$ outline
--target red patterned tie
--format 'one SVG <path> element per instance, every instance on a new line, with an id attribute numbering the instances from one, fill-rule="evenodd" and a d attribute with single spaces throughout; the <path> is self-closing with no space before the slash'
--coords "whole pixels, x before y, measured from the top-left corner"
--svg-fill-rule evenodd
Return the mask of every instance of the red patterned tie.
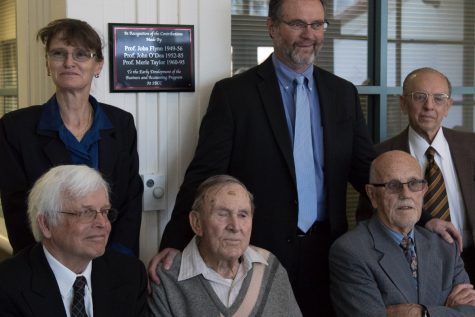
<path id="1" fill-rule="evenodd" d="M 401 247 L 404 251 L 405 256 L 410 266 L 411 271 L 414 278 L 417 278 L 417 258 L 413 247 L 411 247 L 413 244 L 412 238 L 411 238 L 407 236 L 403 236 L 405 237 L 401 240 L 400 245 Z"/>
<path id="2" fill-rule="evenodd" d="M 429 147 L 426 152 L 427 162 L 427 166 L 425 174 L 425 177 L 428 183 L 428 190 L 424 198 L 424 209 L 429 212 L 435 217 L 444 220 L 450 221 L 449 203 L 443 176 L 440 169 L 434 159 L 435 150 L 433 147 Z"/>

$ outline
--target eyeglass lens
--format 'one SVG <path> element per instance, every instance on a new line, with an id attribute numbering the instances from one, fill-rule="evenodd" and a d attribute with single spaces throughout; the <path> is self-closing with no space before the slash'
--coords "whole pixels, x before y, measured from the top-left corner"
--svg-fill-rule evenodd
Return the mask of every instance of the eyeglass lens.
<path id="1" fill-rule="evenodd" d="M 115 221 L 117 217 L 117 211 L 114 209 L 109 209 L 101 210 L 97 211 L 93 209 L 89 209 L 84 211 L 80 213 L 78 213 L 83 220 L 87 222 L 93 221 L 98 215 L 99 214 L 106 217 L 111 223 Z"/>
<path id="2" fill-rule="evenodd" d="M 412 94 L 411 92 L 412 98 L 412 100 L 417 103 L 424 104 L 426 103 L 430 95 L 432 97 L 435 104 L 442 105 L 446 103 L 449 97 L 447 94 L 443 93 L 439 93 L 431 94 L 424 92 L 413 92 Z"/>
<path id="3" fill-rule="evenodd" d="M 81 62 L 87 61 L 95 56 L 95 53 L 82 49 L 75 49 L 70 53 L 65 49 L 59 48 L 58 49 L 54 49 L 50 50 L 47 54 L 47 56 L 51 59 L 59 61 L 63 61 L 67 59 L 68 55 L 71 54 L 73 59 L 76 61 Z"/>
<path id="4" fill-rule="evenodd" d="M 328 22 L 326 20 L 324 21 L 316 21 L 311 23 L 307 23 L 301 20 L 294 20 L 290 21 L 281 21 L 288 25 L 292 28 L 296 30 L 303 30 L 307 28 L 307 26 L 309 26 L 314 30 L 322 30 L 320 29 L 326 30 L 328 26 Z"/>
<path id="5" fill-rule="evenodd" d="M 425 180 L 419 180 L 415 179 L 409 181 L 405 183 L 403 183 L 398 180 L 392 180 L 385 184 L 386 189 L 387 189 L 392 193 L 398 193 L 402 191 L 403 189 L 404 184 L 408 184 L 407 185 L 410 191 L 415 192 L 420 191 L 424 188 L 425 182 L 426 184 Z"/>

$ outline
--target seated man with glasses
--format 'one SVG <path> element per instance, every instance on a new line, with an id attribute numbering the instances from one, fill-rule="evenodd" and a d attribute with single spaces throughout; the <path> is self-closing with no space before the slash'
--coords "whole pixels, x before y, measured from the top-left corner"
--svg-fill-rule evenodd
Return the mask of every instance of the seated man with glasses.
<path id="1" fill-rule="evenodd" d="M 51 169 L 36 181 L 28 197 L 28 213 L 33 234 L 38 243 L 23 250 L 14 257 L 0 263 L 0 316 L 142 316 L 146 314 L 146 300 L 147 278 L 144 265 L 138 259 L 111 250 L 105 251 L 111 228 L 111 224 L 117 217 L 117 211 L 111 208 L 109 197 L 109 186 L 97 171 L 84 165 L 63 165 Z"/>
<path id="2" fill-rule="evenodd" d="M 475 237 L 473 229 L 475 225 L 475 201 L 474 197 L 475 189 L 474 179 L 475 175 L 475 134 L 442 127 L 442 121 L 448 114 L 453 102 L 451 97 L 452 89 L 449 79 L 443 74 L 433 68 L 420 68 L 409 73 L 403 83 L 403 94 L 400 98 L 400 110 L 408 116 L 409 126 L 399 134 L 374 147 L 378 154 L 392 150 L 401 150 L 409 153 L 417 159 L 428 181 L 428 190 L 424 200 L 423 209 L 427 215 L 449 221 L 461 234 L 463 241 L 463 247 L 462 258 L 467 272 L 471 281 L 475 283 Z M 362 200 L 357 212 L 357 219 L 361 220 L 371 217 L 372 209 L 367 201 Z"/>
<path id="3" fill-rule="evenodd" d="M 370 184 L 366 184 L 366 191 L 376 212 L 371 219 L 360 222 L 357 227 L 336 240 L 330 249 L 331 295 L 337 316 L 366 317 L 373 317 L 387 316 L 391 317 L 450 316 L 475 316 L 475 292 L 464 269 L 462 260 L 458 253 L 457 244 L 449 244 L 436 234 L 416 225 L 421 215 L 424 195 L 428 188 L 418 161 L 408 153 L 401 151 L 389 151 L 374 159 L 370 169 Z"/>

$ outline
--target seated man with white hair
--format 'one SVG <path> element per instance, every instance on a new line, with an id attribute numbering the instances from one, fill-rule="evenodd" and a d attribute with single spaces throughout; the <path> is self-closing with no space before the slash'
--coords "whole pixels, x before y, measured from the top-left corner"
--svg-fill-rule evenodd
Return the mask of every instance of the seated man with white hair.
<path id="1" fill-rule="evenodd" d="M 38 243 L 21 251 L 14 257 L 0 263 L 0 316 L 65 316 L 69 317 L 84 316 L 143 316 L 146 312 L 147 278 L 144 265 L 138 259 L 111 251 L 105 251 L 111 228 L 111 223 L 117 218 L 117 211 L 111 208 L 109 197 L 109 186 L 96 170 L 82 165 L 62 165 L 51 169 L 36 181 L 29 195 L 28 202 L 28 213 L 33 233 Z"/>
<path id="2" fill-rule="evenodd" d="M 225 175 L 218 175 L 209 178 L 200 185 L 189 218 L 190 223 L 195 235 L 182 253 L 176 256 L 170 269 L 166 271 L 161 264 L 156 271 L 161 281 L 160 285 L 152 284 L 153 292 L 149 305 L 154 316 L 302 316 L 296 301 L 286 272 L 275 256 L 265 250 L 249 245 L 254 207 L 252 195 L 241 182 L 233 177 Z"/>

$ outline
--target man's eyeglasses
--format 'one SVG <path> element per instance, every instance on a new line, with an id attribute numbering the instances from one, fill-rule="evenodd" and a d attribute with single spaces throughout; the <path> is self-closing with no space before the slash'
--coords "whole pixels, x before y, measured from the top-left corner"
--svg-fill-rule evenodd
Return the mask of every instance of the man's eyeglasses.
<path id="1" fill-rule="evenodd" d="M 442 93 L 436 93 L 432 94 L 424 92 L 413 92 L 409 94 L 404 95 L 406 96 L 410 96 L 409 95 L 412 97 L 412 101 L 417 104 L 425 104 L 430 96 L 432 96 L 434 103 L 441 106 L 446 105 L 449 98 L 450 98 L 448 94 Z"/>
<path id="2" fill-rule="evenodd" d="M 414 192 L 418 192 L 424 189 L 428 182 L 424 179 L 412 179 L 407 182 L 403 183 L 398 180 L 390 180 L 389 182 L 383 183 L 375 183 L 369 184 L 376 187 L 385 187 L 385 191 L 386 190 L 391 194 L 399 194 L 403 189 L 403 185 L 407 185 L 410 191 Z"/>
<path id="3" fill-rule="evenodd" d="M 49 59 L 56 61 L 65 61 L 68 57 L 69 54 L 71 54 L 73 59 L 74 60 L 78 62 L 85 62 L 95 57 L 96 53 L 92 52 L 82 49 L 75 49 L 70 53 L 65 49 L 59 48 L 57 49 L 53 49 L 47 52 L 46 54 Z"/>
<path id="4" fill-rule="evenodd" d="M 323 21 L 316 21 L 311 23 L 307 23 L 301 20 L 293 20 L 289 21 L 279 20 L 283 23 L 289 26 L 291 29 L 298 30 L 302 31 L 307 29 L 307 26 L 310 26 L 312 30 L 323 30 L 325 31 L 329 25 L 329 23 L 326 19 Z"/>
<path id="5" fill-rule="evenodd" d="M 112 223 L 116 220 L 118 215 L 118 211 L 113 208 L 109 208 L 111 209 L 104 209 L 100 210 L 88 209 L 80 211 L 59 211 L 59 213 L 61 213 L 74 216 L 78 218 L 79 222 L 84 223 L 90 223 L 94 221 L 99 213 L 103 216 L 106 216 L 108 220 Z"/>

